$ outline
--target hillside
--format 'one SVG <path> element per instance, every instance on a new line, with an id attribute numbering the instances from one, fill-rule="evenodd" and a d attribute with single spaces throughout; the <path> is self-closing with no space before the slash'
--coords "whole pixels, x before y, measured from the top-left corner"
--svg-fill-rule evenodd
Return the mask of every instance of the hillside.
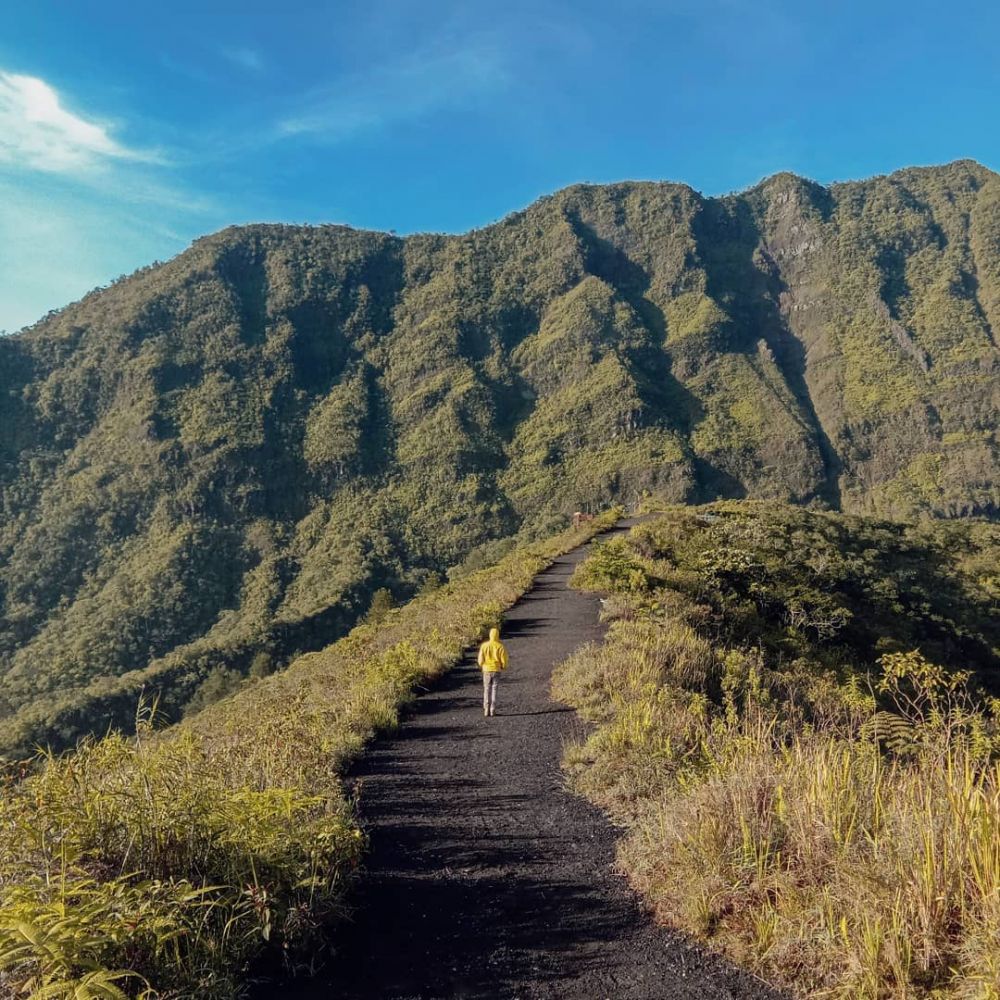
<path id="1" fill-rule="evenodd" d="M 0 827 L 0 998 L 79 1000 L 245 999 L 251 979 L 267 968 L 314 967 L 342 923 L 367 845 L 345 770 L 371 740 L 396 728 L 406 707 L 456 665 L 529 589 L 540 570 L 620 519 L 618 508 L 583 526 L 513 550 L 490 567 L 424 594 L 375 622 L 362 623 L 335 644 L 300 658 L 281 673 L 255 682 L 183 723 L 160 732 L 145 712 L 133 739 L 118 733 L 82 742 L 73 753 L 45 756 L 28 776 L 19 766 L 0 767 Z M 290 995 L 277 985 L 262 995 Z"/>
<path id="2" fill-rule="evenodd" d="M 0 342 L 0 717 L 0 751 L 23 750 L 40 738 L 62 744 L 107 721 L 128 724 L 142 689 L 161 691 L 165 711 L 177 715 L 203 682 L 271 668 L 344 632 L 383 586 L 402 598 L 482 546 L 518 531 L 536 537 L 573 509 L 650 492 L 670 502 L 749 496 L 890 515 L 995 516 L 1000 506 L 996 432 L 1000 323 L 1000 177 L 973 162 L 962 162 L 825 188 L 790 175 L 778 175 L 742 194 L 712 200 L 676 183 L 634 183 L 566 189 L 495 225 L 461 236 L 397 237 L 336 227 L 251 226 L 204 237 L 174 260 L 141 271 Z"/>
<path id="3" fill-rule="evenodd" d="M 604 593 L 607 641 L 582 646 L 554 671 L 553 691 L 594 725 L 567 747 L 564 763 L 574 787 L 611 812 L 621 832 L 617 864 L 665 923 L 702 938 L 798 997 L 858 999 L 994 997 L 1000 984 L 1000 855 L 1000 632 L 999 526 L 979 520 L 906 524 L 750 501 L 729 501 L 702 507 L 674 507 L 598 547 L 574 574 L 574 584 Z"/>

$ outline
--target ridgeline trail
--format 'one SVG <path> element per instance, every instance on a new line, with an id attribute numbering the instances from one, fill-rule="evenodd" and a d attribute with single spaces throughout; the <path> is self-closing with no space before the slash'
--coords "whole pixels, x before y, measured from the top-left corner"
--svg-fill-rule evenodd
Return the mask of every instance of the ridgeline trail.
<path id="1" fill-rule="evenodd" d="M 481 681 L 473 653 L 410 707 L 399 730 L 372 743 L 347 778 L 360 783 L 360 814 L 371 840 L 366 869 L 355 894 L 353 921 L 336 929 L 336 953 L 314 978 L 260 985 L 254 996 L 320 1000 L 428 1000 L 432 998 L 606 998 L 610 1000 L 778 998 L 767 986 L 677 934 L 656 926 L 613 866 L 616 830 L 599 810 L 565 790 L 560 768 L 564 742 L 583 725 L 573 711 L 549 699 L 550 671 L 582 643 L 602 638 L 598 597 L 568 589 L 567 580 L 588 549 L 586 545 L 555 561 L 504 619 L 503 637 L 512 664 L 500 681 L 497 717 L 483 718 Z"/>

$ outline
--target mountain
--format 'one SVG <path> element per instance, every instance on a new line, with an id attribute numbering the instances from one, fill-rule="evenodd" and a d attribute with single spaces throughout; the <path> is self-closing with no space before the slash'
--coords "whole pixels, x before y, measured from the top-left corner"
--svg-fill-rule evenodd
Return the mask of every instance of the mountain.
<path id="1" fill-rule="evenodd" d="M 267 670 L 342 633 L 366 608 L 377 587 L 405 597 L 446 568 L 497 550 L 506 535 L 542 533 L 572 510 L 651 493 L 671 502 L 753 496 L 886 516 L 996 516 L 1000 508 L 996 415 L 1000 406 L 1000 176 L 971 161 L 826 187 L 782 173 L 741 194 L 709 199 L 678 183 L 632 183 L 568 188 L 486 228 L 463 235 L 398 237 L 340 227 L 248 226 L 205 237 L 176 258 L 115 282 L 0 344 L 0 749 L 23 750 L 40 738 L 61 746 L 95 727 L 129 722 L 140 691 L 157 692 L 167 713 L 177 714 L 207 679 Z"/>

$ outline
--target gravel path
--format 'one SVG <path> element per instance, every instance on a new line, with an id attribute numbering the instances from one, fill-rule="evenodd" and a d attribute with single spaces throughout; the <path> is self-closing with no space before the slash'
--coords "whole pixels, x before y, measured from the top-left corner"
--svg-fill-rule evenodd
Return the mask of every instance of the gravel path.
<path id="1" fill-rule="evenodd" d="M 337 956 L 312 980 L 272 985 L 258 995 L 306 1000 L 396 998 L 607 998 L 611 1000 L 777 998 L 759 981 L 651 922 L 622 878 L 613 872 L 615 830 L 600 811 L 564 790 L 559 767 L 564 741 L 582 726 L 575 713 L 549 699 L 551 669 L 583 642 L 601 639 L 597 597 L 568 590 L 566 583 L 584 548 L 559 559 L 506 616 L 503 634 L 512 664 L 500 682 L 497 717 L 482 717 L 480 676 L 472 656 L 417 701 L 398 731 L 374 743 L 351 773 L 361 784 L 361 816 L 372 840 L 365 873 L 359 884 L 355 922 L 337 931 Z"/>

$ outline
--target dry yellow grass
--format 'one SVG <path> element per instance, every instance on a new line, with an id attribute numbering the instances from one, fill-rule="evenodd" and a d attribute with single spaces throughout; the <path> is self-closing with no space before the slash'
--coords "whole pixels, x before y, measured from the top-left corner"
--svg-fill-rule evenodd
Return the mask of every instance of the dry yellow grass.
<path id="1" fill-rule="evenodd" d="M 711 941 L 738 961 L 803 996 L 857 1000 L 928 998 L 995 1000 L 1000 994 L 1000 747 L 995 706 L 973 694 L 968 674 L 944 671 L 916 652 L 885 654 L 873 689 L 854 682 L 840 685 L 828 676 L 769 673 L 763 650 L 712 645 L 693 625 L 702 612 L 673 593 L 668 614 L 659 594 L 620 594 L 610 605 L 614 619 L 606 644 L 585 646 L 556 670 L 553 693 L 597 725 L 587 738 L 568 748 L 564 764 L 573 787 L 610 811 L 628 830 L 619 847 L 619 863 L 664 921 Z M 625 565 L 621 577 L 629 580 L 636 570 Z"/>

